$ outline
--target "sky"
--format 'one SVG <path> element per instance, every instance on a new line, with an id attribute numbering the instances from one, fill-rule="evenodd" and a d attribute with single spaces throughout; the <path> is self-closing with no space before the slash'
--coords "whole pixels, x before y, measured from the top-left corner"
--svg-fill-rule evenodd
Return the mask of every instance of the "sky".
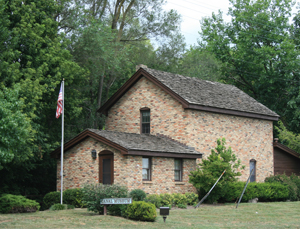
<path id="1" fill-rule="evenodd" d="M 185 36 L 188 47 L 193 44 L 197 44 L 197 40 L 199 36 L 198 32 L 200 31 L 200 20 L 204 17 L 210 17 L 212 14 L 212 12 L 218 13 L 219 8 L 223 13 L 223 19 L 228 22 L 230 21 L 230 16 L 227 15 L 228 9 L 231 5 L 229 0 L 165 0 L 167 2 L 163 8 L 168 11 L 172 9 L 176 10 L 182 16 L 181 31 L 184 36 Z M 297 13 L 296 5 L 293 9 L 292 13 Z M 295 1 L 298 3 L 300 8 L 299 0 Z"/>
<path id="2" fill-rule="evenodd" d="M 200 20 L 204 17 L 210 17 L 212 14 L 212 12 L 218 13 L 219 8 L 223 13 L 223 17 L 225 21 L 230 20 L 230 17 L 227 16 L 228 9 L 230 5 L 228 0 L 208 0 L 210 1 L 204 0 L 167 0 L 167 2 L 163 8 L 168 11 L 172 9 L 176 10 L 180 14 L 182 18 L 181 29 L 182 34 L 185 36 L 188 47 L 193 44 L 197 44 L 197 40 L 199 36 L 198 32 L 200 31 Z"/>

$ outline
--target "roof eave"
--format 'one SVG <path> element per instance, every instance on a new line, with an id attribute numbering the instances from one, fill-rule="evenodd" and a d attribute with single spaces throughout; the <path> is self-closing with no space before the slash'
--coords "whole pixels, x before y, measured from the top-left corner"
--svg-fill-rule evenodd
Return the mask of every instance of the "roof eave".
<path id="1" fill-rule="evenodd" d="M 82 132 L 78 135 L 66 143 L 64 145 L 64 152 L 68 150 L 85 139 L 89 137 L 91 137 L 105 144 L 114 148 L 115 149 L 120 150 L 123 154 L 127 152 L 127 149 L 105 138 L 87 129 L 86 130 Z M 51 152 L 51 157 L 56 158 L 58 158 L 61 152 L 61 147 L 58 148 Z"/>
<path id="2" fill-rule="evenodd" d="M 190 153 L 192 154 L 185 153 L 167 152 L 163 152 L 144 150 L 128 150 L 128 151 L 123 153 L 123 155 L 143 156 L 154 157 L 163 157 L 176 158 L 193 159 L 202 158 L 202 154 L 196 154 Z"/>
<path id="3" fill-rule="evenodd" d="M 187 109 L 191 109 L 205 111 L 217 113 L 226 114 L 237 116 L 247 117 L 261 119 L 273 121 L 277 121 L 279 120 L 279 116 L 272 116 L 261 114 L 247 112 L 232 110 L 220 108 L 205 106 L 193 104 L 189 104 L 186 108 Z"/>
<path id="4" fill-rule="evenodd" d="M 296 156 L 294 157 L 300 158 L 300 154 L 286 146 L 280 143 L 276 142 L 274 142 L 273 145 L 273 147 L 276 147 L 290 154 L 291 155 Z"/>

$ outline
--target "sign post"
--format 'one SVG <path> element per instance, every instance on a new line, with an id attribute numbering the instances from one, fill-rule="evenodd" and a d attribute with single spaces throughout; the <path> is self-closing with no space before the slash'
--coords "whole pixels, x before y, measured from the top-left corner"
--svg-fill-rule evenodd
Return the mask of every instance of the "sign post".
<path id="1" fill-rule="evenodd" d="M 102 199 L 100 200 L 100 204 L 104 205 L 104 215 L 107 215 L 107 205 L 116 204 L 131 204 L 132 202 L 132 198 L 105 198 L 107 199 Z"/>

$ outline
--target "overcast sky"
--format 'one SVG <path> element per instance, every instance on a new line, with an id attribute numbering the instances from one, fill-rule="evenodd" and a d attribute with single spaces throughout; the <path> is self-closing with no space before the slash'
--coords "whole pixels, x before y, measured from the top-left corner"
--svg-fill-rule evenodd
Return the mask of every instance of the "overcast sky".
<path id="1" fill-rule="evenodd" d="M 167 4 L 164 7 L 165 10 L 175 9 L 182 17 L 181 32 L 185 36 L 187 45 L 197 44 L 197 38 L 199 38 L 198 31 L 200 31 L 200 25 L 199 21 L 204 17 L 211 16 L 213 12 L 217 13 L 219 9 L 223 12 L 224 19 L 230 20 L 226 15 L 229 7 L 229 0 L 208 0 L 210 1 L 204 0 L 167 0 Z"/>
<path id="2" fill-rule="evenodd" d="M 197 40 L 199 37 L 200 25 L 199 21 L 204 17 L 208 17 L 212 15 L 212 11 L 213 12 L 217 13 L 219 9 L 223 12 L 223 19 L 226 21 L 230 21 L 230 17 L 227 16 L 228 8 L 231 6 L 228 0 L 173 0 L 166 0 L 167 2 L 163 9 L 167 10 L 174 9 L 182 16 L 181 33 L 185 36 L 188 47 L 193 44 L 197 44 Z M 293 13 L 297 13 L 296 6 L 293 9 Z M 299 0 L 295 1 L 299 4 Z"/>

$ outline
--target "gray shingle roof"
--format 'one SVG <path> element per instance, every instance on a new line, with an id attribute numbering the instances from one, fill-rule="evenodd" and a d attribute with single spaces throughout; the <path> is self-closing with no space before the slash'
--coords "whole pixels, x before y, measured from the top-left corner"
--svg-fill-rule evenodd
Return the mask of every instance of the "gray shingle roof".
<path id="1" fill-rule="evenodd" d="M 187 154 L 196 154 L 201 155 L 201 153 L 197 151 L 190 147 L 184 145 L 178 142 L 161 136 L 157 136 L 146 134 L 139 134 L 119 132 L 102 130 L 92 129 L 86 129 L 117 144 L 129 150 L 149 151 L 154 152 L 174 153 Z"/>
<path id="2" fill-rule="evenodd" d="M 271 110 L 248 95 L 244 92 L 236 87 L 232 85 L 225 84 L 203 80 L 196 78 L 187 77 L 180 75 L 161 71 L 148 68 L 142 68 L 147 72 L 185 100 L 191 104 L 224 109 L 260 114 L 271 116 L 280 117 L 276 113 Z"/>

